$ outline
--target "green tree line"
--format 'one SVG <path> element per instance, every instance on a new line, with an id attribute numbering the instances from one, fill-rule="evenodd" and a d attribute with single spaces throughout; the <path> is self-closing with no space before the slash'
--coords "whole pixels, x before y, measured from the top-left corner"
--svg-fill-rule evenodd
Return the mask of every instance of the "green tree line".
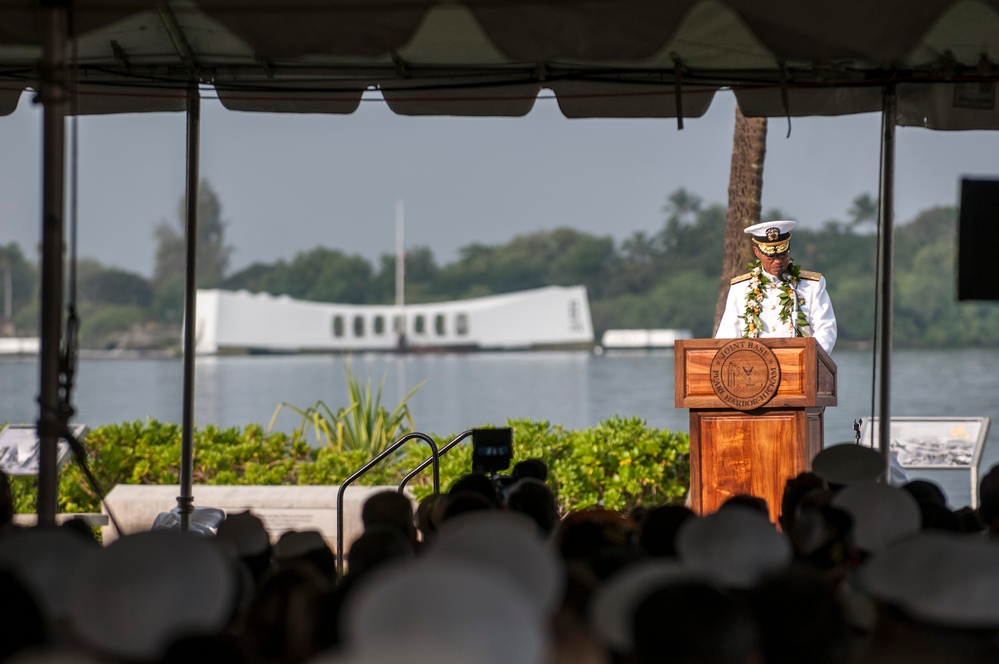
<path id="1" fill-rule="evenodd" d="M 461 299 L 552 285 L 586 285 L 597 337 L 607 328 L 688 328 L 697 337 L 711 336 L 722 256 L 726 211 L 722 203 L 705 204 L 698 195 L 681 188 L 667 197 L 662 227 L 655 233 L 636 232 L 620 241 L 567 228 L 525 234 L 498 245 L 471 244 L 461 248 L 455 261 L 440 265 L 428 246 L 407 249 L 405 296 L 408 303 Z M 894 265 L 894 343 L 904 347 L 999 346 L 999 309 L 993 304 L 956 301 L 957 208 L 936 206 L 896 225 Z M 229 275 L 231 248 L 225 244 L 222 205 L 206 182 L 199 205 L 199 286 L 269 292 L 306 300 L 360 304 L 386 304 L 395 301 L 395 255 L 385 253 L 375 262 L 323 245 L 272 263 L 256 263 Z M 112 345 L 129 335 L 177 344 L 183 308 L 183 225 L 163 222 L 156 228 L 157 262 L 151 278 L 85 260 L 78 265 L 78 309 L 81 315 L 81 343 L 92 348 Z M 855 199 L 844 220 L 831 219 L 818 226 L 798 226 L 792 239 L 791 255 L 805 269 L 824 273 L 839 323 L 840 345 L 870 345 L 874 338 L 877 239 L 873 222 L 877 202 L 864 193 Z M 38 271 L 16 244 L 0 246 L 0 270 L 6 264 L 13 275 L 13 321 L 19 334 L 31 334 L 37 327 Z M 784 216 L 774 209 L 763 218 Z"/>

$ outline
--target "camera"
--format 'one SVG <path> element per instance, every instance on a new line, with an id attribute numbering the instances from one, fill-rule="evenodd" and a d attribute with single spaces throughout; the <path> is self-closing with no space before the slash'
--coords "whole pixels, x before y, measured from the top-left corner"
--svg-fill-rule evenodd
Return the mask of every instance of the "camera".
<path id="1" fill-rule="evenodd" d="M 499 472 L 508 469 L 513 456 L 513 428 L 506 427 L 504 428 L 480 429 L 473 429 L 472 438 L 472 468 L 473 472 L 494 476 Z"/>

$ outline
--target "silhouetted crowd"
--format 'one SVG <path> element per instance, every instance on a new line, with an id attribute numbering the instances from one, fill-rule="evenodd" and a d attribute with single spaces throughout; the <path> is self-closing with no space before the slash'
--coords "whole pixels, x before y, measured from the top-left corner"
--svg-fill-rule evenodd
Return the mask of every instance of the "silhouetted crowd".
<path id="1" fill-rule="evenodd" d="M 396 491 L 375 492 L 362 506 L 363 533 L 349 547 L 341 576 L 334 551 L 317 531 L 290 531 L 273 540 L 253 511 L 229 514 L 209 536 L 160 529 L 129 535 L 101 547 L 87 528 L 71 522 L 55 528 L 14 528 L 9 486 L 0 476 L 0 661 L 195 664 L 757 664 L 999 663 L 999 466 L 981 479 L 978 509 L 951 509 L 939 486 L 919 479 L 896 487 L 882 479 L 883 458 L 864 447 L 838 446 L 819 453 L 810 471 L 788 480 L 779 507 L 749 495 L 732 496 L 715 512 L 699 517 L 683 505 L 643 506 L 626 513 L 595 507 L 560 515 L 543 460 L 520 461 L 509 479 L 469 473 L 443 493 L 418 502 Z"/>

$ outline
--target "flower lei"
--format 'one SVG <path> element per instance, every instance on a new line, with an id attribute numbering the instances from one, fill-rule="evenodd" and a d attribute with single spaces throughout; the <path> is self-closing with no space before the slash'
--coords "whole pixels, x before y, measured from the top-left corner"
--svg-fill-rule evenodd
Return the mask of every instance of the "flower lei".
<path id="1" fill-rule="evenodd" d="M 762 269 L 760 259 L 746 265 L 751 273 L 744 316 L 740 316 L 746 323 L 743 332 L 743 338 L 758 338 L 763 328 L 763 324 L 760 317 L 767 292 L 772 285 L 779 290 L 778 299 L 780 306 L 778 317 L 781 322 L 788 325 L 788 329 L 793 331 L 795 337 L 808 336 L 802 329 L 808 326 L 808 321 L 803 309 L 804 298 L 796 295 L 796 288 L 800 282 L 800 266 L 790 260 L 786 269 L 792 276 L 791 282 L 773 282 Z M 791 312 L 796 300 L 798 304 L 794 324 L 791 324 Z"/>

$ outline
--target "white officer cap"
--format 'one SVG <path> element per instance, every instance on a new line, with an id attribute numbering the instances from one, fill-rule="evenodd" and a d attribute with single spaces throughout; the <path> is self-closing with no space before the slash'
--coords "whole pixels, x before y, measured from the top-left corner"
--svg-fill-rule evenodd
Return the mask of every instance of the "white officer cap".
<path id="1" fill-rule="evenodd" d="M 635 611 L 644 599 L 660 588 L 679 583 L 694 581 L 706 581 L 706 577 L 689 569 L 676 560 L 657 558 L 632 564 L 615 573 L 598 587 L 590 603 L 588 623 L 601 642 L 619 653 L 626 654 L 634 651 L 633 620 Z"/>
<path id="2" fill-rule="evenodd" d="M 782 571 L 792 560 L 792 547 L 787 537 L 781 533 L 758 510 L 731 504 L 710 515 L 685 521 L 677 534 L 677 552 L 683 565 L 726 588 L 743 589 L 751 587 L 768 575 Z"/>
<path id="3" fill-rule="evenodd" d="M 752 236 L 754 244 L 766 255 L 771 256 L 782 254 L 788 251 L 792 229 L 796 227 L 797 222 L 792 220 L 777 220 L 758 223 L 745 228 L 744 232 Z"/>
<path id="4" fill-rule="evenodd" d="M 235 606 L 238 588 L 236 575 L 220 548 L 208 539 L 169 531 L 147 531 L 120 538 L 81 561 L 68 587 L 68 612 L 71 624 L 83 640 L 106 654 L 126 660 L 148 661 L 158 659 L 175 639 L 193 634 L 217 634 L 228 623 Z"/>
<path id="5" fill-rule="evenodd" d="M 896 542 L 919 532 L 922 523 L 922 519 L 918 504 L 914 497 L 906 491 L 881 483 L 868 481 L 851 484 L 835 494 L 832 501 L 832 505 L 848 512 L 854 518 L 854 538 L 856 546 L 860 549 L 868 552 L 875 553 L 883 551 Z"/>
<path id="6" fill-rule="evenodd" d="M 388 565 L 375 572 L 347 596 L 340 618 L 345 650 L 358 658 L 349 662 L 387 662 L 385 648 L 409 648 L 413 657 L 406 657 L 405 661 L 431 662 L 426 657 L 414 658 L 418 649 L 427 646 L 431 651 L 439 649 L 433 644 L 447 645 L 448 656 L 440 658 L 442 662 L 464 661 L 479 664 L 543 664 L 549 661 L 551 646 L 544 620 L 538 613 L 534 602 L 524 590 L 490 565 L 469 560 L 442 556 Z"/>
<path id="7" fill-rule="evenodd" d="M 0 568 L 8 569 L 20 578 L 35 597 L 45 615 L 51 620 L 60 620 L 66 617 L 68 610 L 68 585 L 75 575 L 77 568 L 83 560 L 101 550 L 94 541 L 88 542 L 79 534 L 60 528 L 33 528 L 15 532 L 0 539 Z"/>
<path id="8" fill-rule="evenodd" d="M 830 485 L 847 485 L 858 482 L 878 481 L 884 478 L 887 468 L 884 457 L 877 451 L 869 447 L 851 443 L 832 444 L 819 452 L 812 461 L 812 472 L 822 478 Z"/>
<path id="9" fill-rule="evenodd" d="M 999 546 L 984 539 L 965 537 L 940 531 L 926 531 L 896 544 L 872 559 L 859 570 L 858 579 L 860 588 L 876 599 L 898 608 L 915 621 L 936 626 L 966 629 L 999 628 Z"/>
<path id="10" fill-rule="evenodd" d="M 564 596 L 565 574 L 561 559 L 543 538 L 532 520 L 524 514 L 495 510 L 488 510 L 456 516 L 442 524 L 437 536 L 428 546 L 424 557 L 435 560 L 463 559 L 482 564 L 505 576 L 511 584 L 520 588 L 534 602 L 539 615 L 553 614 Z"/>

